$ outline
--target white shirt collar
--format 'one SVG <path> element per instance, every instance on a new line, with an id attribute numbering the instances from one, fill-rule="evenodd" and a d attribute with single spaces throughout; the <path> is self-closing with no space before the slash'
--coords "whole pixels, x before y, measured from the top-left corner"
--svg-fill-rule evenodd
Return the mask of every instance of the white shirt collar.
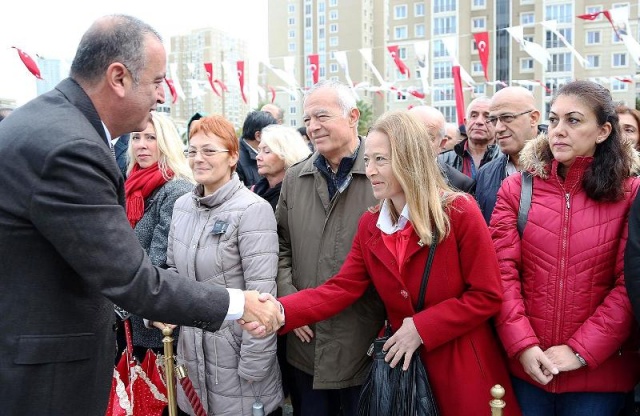
<path id="1" fill-rule="evenodd" d="M 109 131 L 106 125 L 101 121 L 102 124 L 106 135 L 107 141 L 112 143 L 113 145 L 113 140 Z M 117 141 L 117 138 L 116 139 Z"/>
<path id="2" fill-rule="evenodd" d="M 389 206 L 392 202 L 389 200 L 384 200 L 381 207 L 380 212 L 379 218 L 376 225 L 380 230 L 386 234 L 390 235 L 395 233 L 404 229 L 408 221 L 410 221 L 409 209 L 407 203 L 403 208 L 397 223 L 395 224 L 392 223 L 391 214 Z"/>

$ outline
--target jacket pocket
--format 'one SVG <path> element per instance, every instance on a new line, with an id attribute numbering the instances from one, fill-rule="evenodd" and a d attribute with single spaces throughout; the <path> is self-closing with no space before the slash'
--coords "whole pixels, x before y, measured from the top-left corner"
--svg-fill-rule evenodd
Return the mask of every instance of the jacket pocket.
<path id="1" fill-rule="evenodd" d="M 97 338 L 95 334 L 91 333 L 80 333 L 76 334 L 42 335 L 26 335 L 18 337 L 17 352 L 14 364 L 32 365 L 37 364 L 68 362 L 84 360 L 89 359 L 93 356 L 96 349 Z"/>

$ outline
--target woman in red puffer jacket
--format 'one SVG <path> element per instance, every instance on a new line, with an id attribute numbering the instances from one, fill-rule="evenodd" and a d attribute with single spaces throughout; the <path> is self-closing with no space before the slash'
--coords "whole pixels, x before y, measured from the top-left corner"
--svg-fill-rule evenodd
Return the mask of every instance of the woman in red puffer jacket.
<path id="1" fill-rule="evenodd" d="M 640 361 L 635 346 L 628 341 L 636 325 L 624 284 L 623 263 L 629 208 L 638 191 L 639 181 L 631 176 L 635 152 L 621 140 L 618 119 L 609 91 L 597 84 L 587 81 L 574 81 L 561 88 L 551 104 L 548 137 L 540 136 L 525 147 L 521 156 L 525 169 L 533 173 L 533 195 L 527 223 L 521 238 L 518 232 L 517 224 L 521 187 L 521 175 L 512 175 L 503 182 L 491 220 L 491 230 L 501 269 L 504 293 L 501 311 L 496 319 L 497 331 L 509 356 L 514 389 L 524 415 L 543 416 L 579 415 L 616 416 L 624 405 L 625 396 L 639 380 Z"/>

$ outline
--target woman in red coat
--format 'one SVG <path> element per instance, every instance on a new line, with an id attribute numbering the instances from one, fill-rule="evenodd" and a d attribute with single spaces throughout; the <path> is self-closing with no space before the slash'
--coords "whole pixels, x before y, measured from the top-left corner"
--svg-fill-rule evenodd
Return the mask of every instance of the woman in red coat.
<path id="1" fill-rule="evenodd" d="M 520 414 L 511 386 L 501 348 L 491 327 L 490 320 L 500 308 L 502 292 L 498 264 L 489 233 L 475 201 L 464 194 L 454 192 L 445 185 L 424 126 L 404 112 L 391 112 L 382 116 L 371 129 L 364 146 L 366 173 L 372 184 L 374 196 L 382 203 L 362 216 L 350 253 L 338 274 L 317 288 L 304 290 L 280 299 L 286 314 L 284 332 L 328 318 L 351 305 L 373 284 L 385 304 L 389 321 L 395 333 L 386 343 L 387 361 L 406 368 L 413 353 L 418 351 L 424 363 L 442 416 L 480 415 L 489 413 L 490 388 L 499 382 L 507 390 L 505 416 L 515 416 Z M 435 231 L 439 237 L 427 288 L 424 309 L 419 311 L 414 310 L 431 242 Z"/>
<path id="2" fill-rule="evenodd" d="M 618 118 L 609 91 L 600 85 L 587 81 L 576 81 L 567 84 L 559 90 L 550 107 L 548 137 L 542 136 L 528 143 L 520 156 L 523 167 L 533 173 L 533 188 L 528 220 L 521 238 L 516 227 L 520 203 L 521 175 L 512 175 L 503 182 L 491 220 L 492 237 L 498 254 L 504 289 L 504 299 L 500 313 L 496 319 L 497 331 L 509 356 L 514 388 L 524 416 L 617 416 L 625 402 L 625 396 L 638 381 L 640 362 L 636 346 L 628 341 L 635 324 L 624 281 L 623 262 L 630 205 L 638 191 L 638 180 L 630 176 L 635 151 L 621 139 Z"/>

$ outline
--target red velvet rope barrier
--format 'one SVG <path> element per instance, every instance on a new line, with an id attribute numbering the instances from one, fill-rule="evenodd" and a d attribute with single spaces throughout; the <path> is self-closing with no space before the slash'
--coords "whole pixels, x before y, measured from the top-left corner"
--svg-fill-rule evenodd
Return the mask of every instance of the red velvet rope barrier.
<path id="1" fill-rule="evenodd" d="M 196 416 L 207 416 L 207 414 L 203 407 L 201 402 L 190 380 L 186 374 L 186 371 L 178 371 L 177 373 L 181 385 L 193 409 Z"/>

